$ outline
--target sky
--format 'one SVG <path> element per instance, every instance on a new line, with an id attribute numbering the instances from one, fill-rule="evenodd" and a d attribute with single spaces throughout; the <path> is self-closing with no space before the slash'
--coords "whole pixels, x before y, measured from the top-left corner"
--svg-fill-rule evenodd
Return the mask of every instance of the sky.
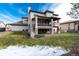
<path id="1" fill-rule="evenodd" d="M 10 3 L 0 3 L 0 21 L 3 21 L 5 23 L 11 23 L 16 22 L 22 19 L 20 18 L 23 16 L 27 16 L 27 12 L 28 8 L 27 9 L 28 5 L 29 4 L 26 4 L 22 3 L 24 4 L 18 3 L 16 4 L 12 3 L 14 4 Z"/>
<path id="2" fill-rule="evenodd" d="M 28 16 L 28 7 L 31 7 L 32 10 L 44 12 L 46 10 L 54 11 L 55 13 L 59 14 L 60 19 L 61 18 L 60 22 L 65 22 L 63 21 L 71 20 L 71 18 L 67 15 L 66 14 L 71 8 L 72 7 L 71 4 L 67 3 L 69 4 L 65 3 L 61 4 L 63 3 L 0 3 L 0 21 L 3 21 L 5 23 L 12 23 L 22 20 L 21 17 L 24 16 Z"/>

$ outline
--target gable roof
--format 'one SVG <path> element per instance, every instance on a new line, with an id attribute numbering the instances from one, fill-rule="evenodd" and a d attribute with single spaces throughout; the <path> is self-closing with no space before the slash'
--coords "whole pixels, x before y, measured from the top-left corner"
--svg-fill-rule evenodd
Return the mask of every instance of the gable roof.
<path id="1" fill-rule="evenodd" d="M 6 27 L 6 24 L 2 21 L 0 21 L 0 23 L 3 23 Z"/>

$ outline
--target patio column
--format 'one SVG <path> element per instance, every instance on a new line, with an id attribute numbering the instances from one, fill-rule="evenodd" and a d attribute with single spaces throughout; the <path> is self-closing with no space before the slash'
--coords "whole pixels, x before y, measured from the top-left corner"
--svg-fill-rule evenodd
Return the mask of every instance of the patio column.
<path id="1" fill-rule="evenodd" d="M 54 33 L 53 28 L 53 19 L 51 19 L 51 27 L 52 31 L 51 34 L 53 34 Z"/>
<path id="2" fill-rule="evenodd" d="M 38 35 L 38 18 L 39 17 L 35 16 L 35 34 Z"/>

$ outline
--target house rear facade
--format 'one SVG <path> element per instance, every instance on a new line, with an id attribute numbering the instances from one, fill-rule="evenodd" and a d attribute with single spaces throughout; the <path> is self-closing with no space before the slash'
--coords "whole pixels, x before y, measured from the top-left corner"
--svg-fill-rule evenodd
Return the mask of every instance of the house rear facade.
<path id="1" fill-rule="evenodd" d="M 49 11 L 41 12 L 30 10 L 29 10 L 28 14 L 29 12 L 28 19 L 28 28 L 29 30 L 28 31 L 31 37 L 34 37 L 36 35 L 45 35 L 52 34 L 59 33 L 59 23 L 60 17 L 59 19 L 58 14 L 53 13 L 55 12 Z"/>
<path id="2" fill-rule="evenodd" d="M 11 25 L 10 29 L 11 27 L 11 31 L 27 31 L 31 37 L 34 37 L 36 35 L 46 35 L 58 33 L 60 32 L 59 27 L 60 24 L 59 23 L 60 17 L 59 19 L 58 14 L 53 13 L 55 12 L 50 11 L 46 10 L 48 11 L 42 12 L 34 11 L 30 9 L 28 11 L 28 17 L 22 17 L 22 21 L 16 22 L 18 23 L 9 24 L 7 25 Z"/>
<path id="3" fill-rule="evenodd" d="M 79 32 L 79 20 L 76 20 L 74 21 L 71 20 L 66 22 L 60 23 L 60 31 L 63 32 Z"/>

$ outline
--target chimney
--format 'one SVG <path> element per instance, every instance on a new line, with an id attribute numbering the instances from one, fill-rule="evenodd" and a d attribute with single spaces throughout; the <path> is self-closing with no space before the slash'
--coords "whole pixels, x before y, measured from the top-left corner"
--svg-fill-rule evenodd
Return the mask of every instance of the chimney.
<path id="1" fill-rule="evenodd" d="M 28 8 L 28 14 L 31 9 L 30 5 Z"/>

